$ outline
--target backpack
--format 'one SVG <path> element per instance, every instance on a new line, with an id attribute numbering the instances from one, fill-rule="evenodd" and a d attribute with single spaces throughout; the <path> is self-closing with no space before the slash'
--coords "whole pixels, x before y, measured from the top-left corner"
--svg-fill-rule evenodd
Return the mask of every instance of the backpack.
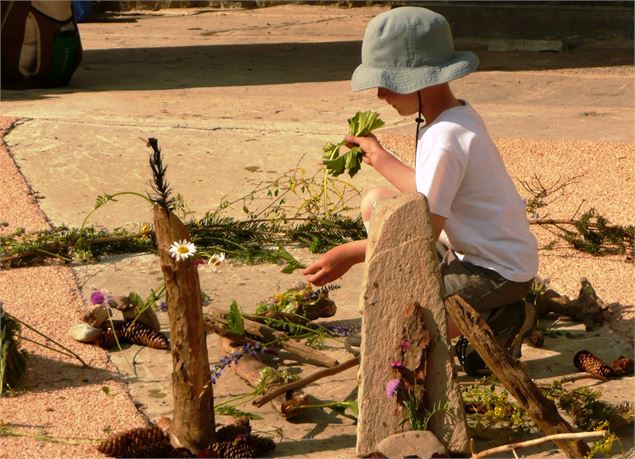
<path id="1" fill-rule="evenodd" d="M 42 87 L 56 87 L 66 85 L 79 65 L 82 55 L 82 48 L 78 27 L 72 12 L 70 1 L 1 1 L 2 16 L 1 31 L 1 73 L 2 87 L 10 89 L 22 89 Z"/>

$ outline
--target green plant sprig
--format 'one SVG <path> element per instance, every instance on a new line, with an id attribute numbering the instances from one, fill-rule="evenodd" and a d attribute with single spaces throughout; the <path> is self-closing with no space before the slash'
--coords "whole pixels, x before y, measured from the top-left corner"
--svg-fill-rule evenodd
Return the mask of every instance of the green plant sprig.
<path id="1" fill-rule="evenodd" d="M 341 150 L 345 145 L 345 141 L 341 141 L 336 144 L 329 142 L 323 146 L 323 163 L 326 168 L 325 174 L 336 176 L 346 172 L 352 177 L 361 169 L 362 157 L 362 150 L 358 145 L 351 148 L 346 152 L 342 153 Z M 357 112 L 352 118 L 348 119 L 349 130 L 349 134 L 356 136 L 367 136 L 374 130 L 386 124 L 379 117 L 379 113 L 369 111 Z"/>

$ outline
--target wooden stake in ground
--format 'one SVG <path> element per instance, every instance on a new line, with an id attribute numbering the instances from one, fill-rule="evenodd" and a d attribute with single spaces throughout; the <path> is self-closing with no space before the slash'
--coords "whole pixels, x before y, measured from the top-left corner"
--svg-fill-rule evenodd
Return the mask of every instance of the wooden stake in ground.
<path id="1" fill-rule="evenodd" d="M 571 433 L 571 427 L 560 415 L 553 401 L 547 399 L 526 372 L 496 340 L 490 328 L 480 315 L 465 301 L 456 294 L 445 301 L 446 308 L 461 334 L 468 340 L 494 374 L 527 412 L 538 427 L 545 433 L 549 435 Z M 588 445 L 581 439 L 553 440 L 561 450 L 570 457 L 586 457 L 590 451 Z"/>
<path id="2" fill-rule="evenodd" d="M 166 284 L 166 295 L 170 327 L 170 335 L 173 364 L 172 382 L 174 411 L 170 434 L 174 446 L 184 447 L 196 452 L 206 447 L 215 439 L 215 429 L 213 394 L 203 318 L 199 279 L 196 265 L 188 258 L 177 261 L 170 256 L 169 249 L 174 241 L 189 240 L 190 236 L 184 224 L 171 212 L 169 204 L 169 193 L 164 175 L 165 169 L 161 163 L 160 153 L 155 139 L 148 139 L 155 153 L 150 162 L 154 175 L 154 188 L 159 196 L 154 202 L 154 225 L 162 270 Z"/>

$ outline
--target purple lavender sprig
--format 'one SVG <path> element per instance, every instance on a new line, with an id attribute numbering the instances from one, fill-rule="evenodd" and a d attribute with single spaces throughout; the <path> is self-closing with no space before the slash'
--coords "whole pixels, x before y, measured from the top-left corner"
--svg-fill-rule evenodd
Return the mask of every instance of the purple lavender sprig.
<path id="1" fill-rule="evenodd" d="M 224 355 L 219 362 L 215 364 L 211 381 L 214 385 L 222 374 L 225 368 L 231 364 L 236 364 L 243 356 L 248 355 L 256 357 L 260 354 L 267 352 L 267 348 L 259 343 L 249 344 L 251 343 L 244 343 L 241 349 L 230 354 Z"/>
<path id="2" fill-rule="evenodd" d="M 347 325 L 332 325 L 326 327 L 331 335 L 332 336 L 345 337 L 357 334 L 361 331 L 361 326 L 357 323 L 350 323 Z"/>

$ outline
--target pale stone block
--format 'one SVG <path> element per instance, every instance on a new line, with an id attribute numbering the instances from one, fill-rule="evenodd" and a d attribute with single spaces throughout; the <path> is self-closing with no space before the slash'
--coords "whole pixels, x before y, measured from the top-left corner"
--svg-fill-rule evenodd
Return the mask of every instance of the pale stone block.
<path id="1" fill-rule="evenodd" d="M 372 216 L 360 305 L 362 316 L 362 338 L 359 377 L 359 417 L 357 431 L 357 455 L 364 455 L 376 450 L 379 442 L 388 436 L 404 431 L 403 414 L 396 411 L 396 400 L 387 398 L 385 386 L 393 374 L 389 364 L 403 334 L 406 311 L 416 302 L 423 307 L 423 319 L 429 338 L 424 404 L 429 410 L 437 402 L 448 403 L 448 412 L 434 415 L 428 427 L 451 452 L 464 454 L 468 452 L 468 437 L 463 404 L 451 361 L 452 356 L 447 334 L 446 314 L 443 303 L 440 276 L 430 216 L 426 198 L 417 192 L 378 201 Z"/>
<path id="2" fill-rule="evenodd" d="M 377 450 L 389 458 L 396 458 L 417 457 L 422 459 L 436 457 L 449 457 L 446 449 L 431 431 L 409 431 L 392 435 L 382 440 L 377 446 Z"/>

